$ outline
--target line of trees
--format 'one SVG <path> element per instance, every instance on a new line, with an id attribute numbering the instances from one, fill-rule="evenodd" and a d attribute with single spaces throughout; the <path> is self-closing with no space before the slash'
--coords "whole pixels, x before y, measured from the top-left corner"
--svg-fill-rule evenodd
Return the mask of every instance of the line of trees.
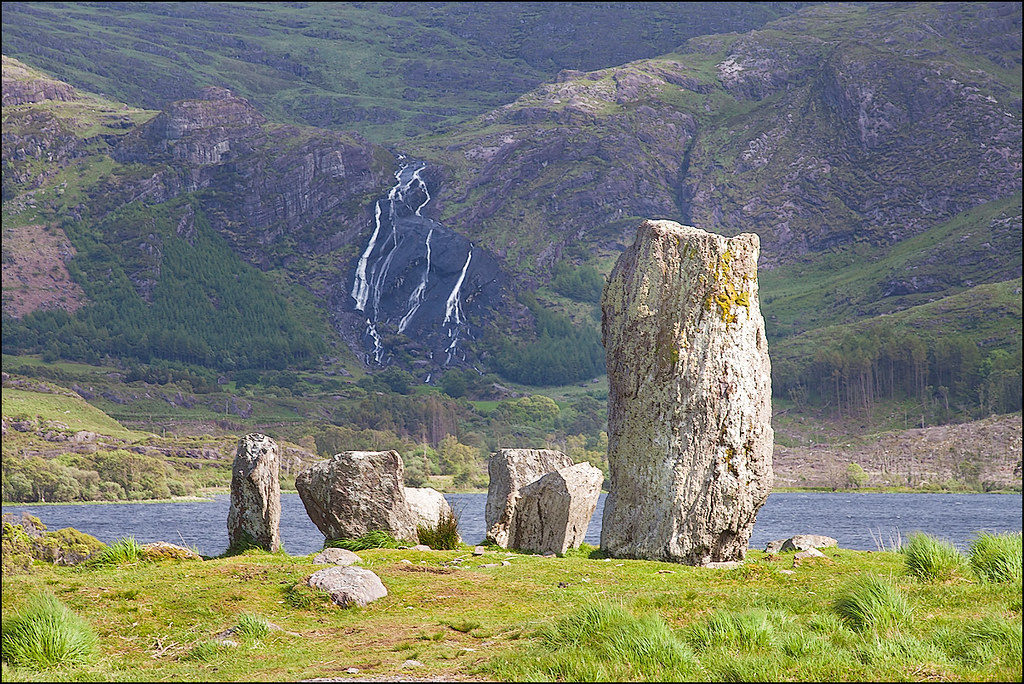
<path id="1" fill-rule="evenodd" d="M 189 495 L 195 491 L 196 485 L 191 476 L 179 473 L 163 459 L 119 449 L 89 455 L 65 454 L 50 459 L 37 456 L 29 458 L 4 458 L 2 464 L 2 495 L 4 501 L 24 503 L 35 502 L 111 501 L 157 499 Z"/>
<path id="2" fill-rule="evenodd" d="M 1021 349 L 1019 339 L 1015 350 L 997 349 L 986 351 L 971 337 L 951 333 L 930 340 L 915 332 L 880 323 L 854 335 L 847 336 L 835 343 L 820 345 L 813 355 L 803 359 L 773 360 L 773 390 L 776 395 L 793 400 L 800 407 L 808 405 L 832 408 L 840 417 L 869 414 L 877 402 L 909 399 L 936 409 L 941 419 L 950 420 L 956 416 L 967 417 L 1021 411 Z"/>

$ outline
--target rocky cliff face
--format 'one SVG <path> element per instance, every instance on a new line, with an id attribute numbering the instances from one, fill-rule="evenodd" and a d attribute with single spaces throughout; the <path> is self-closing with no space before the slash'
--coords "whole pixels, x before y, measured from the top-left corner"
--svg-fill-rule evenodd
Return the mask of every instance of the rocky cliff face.
<path id="1" fill-rule="evenodd" d="M 810 254 L 862 241 L 881 246 L 900 242 L 971 207 L 1014 194 L 1020 185 L 1020 95 L 997 78 L 951 58 L 961 43 L 979 38 L 945 21 L 939 29 L 927 28 L 942 10 L 915 9 L 911 20 L 880 10 L 816 8 L 772 27 L 783 33 L 779 38 L 758 31 L 738 37 L 715 67 L 723 89 L 739 103 L 752 106 L 759 116 L 744 118 L 731 137 L 715 131 L 695 145 L 684 187 L 691 200 L 691 220 L 710 229 L 728 234 L 751 229 L 763 237 L 768 267 Z M 933 48 L 926 48 L 902 31 L 926 31 Z M 692 51 L 714 48 L 698 38 L 687 46 Z M 975 8 L 984 17 L 1000 8 Z"/>
<path id="2" fill-rule="evenodd" d="M 691 39 L 681 55 L 588 73 L 565 73 L 561 82 L 542 87 L 469 126 L 455 146 L 430 150 L 454 170 L 439 198 L 447 222 L 493 249 L 513 269 L 535 273 L 572 243 L 594 243 L 616 251 L 625 245 L 630 217 L 662 217 L 691 222 L 727 236 L 750 230 L 762 236 L 763 268 L 791 263 L 828 250 L 896 244 L 969 208 L 1015 193 L 1021 184 L 1021 101 L 1011 73 L 991 61 L 987 72 L 970 67 L 978 52 L 1011 62 L 1020 55 L 1020 13 L 1008 5 L 812 7 L 754 33 Z M 949 14 L 963 14 L 964 23 L 949 21 Z"/>
<path id="3" fill-rule="evenodd" d="M 5 202 L 19 194 L 36 189 L 49 179 L 53 178 L 62 166 L 79 153 L 79 138 L 49 109 L 17 106 L 53 101 L 70 102 L 80 97 L 70 85 L 47 78 L 17 60 L 3 56 L 2 84 L 4 115 L 2 150 L 3 172 L 3 198 Z"/>
<path id="4" fill-rule="evenodd" d="M 365 227 L 367 208 L 360 206 L 367 193 L 380 192 L 385 186 L 393 162 L 356 135 L 272 125 L 246 101 L 221 88 L 205 88 L 200 99 L 177 102 L 120 142 L 112 154 L 120 162 L 153 165 L 163 169 L 138 185 L 136 198 L 159 203 L 185 192 L 206 191 L 203 203 L 219 230 L 247 260 L 264 268 L 283 265 L 280 243 L 287 238 L 300 254 L 324 254 L 348 243 Z"/>
<path id="5" fill-rule="evenodd" d="M 488 247 L 509 268 L 529 278 L 544 276 L 569 245 L 596 242 L 605 249 L 618 250 L 624 226 L 640 216 L 670 217 L 680 214 L 680 199 L 677 189 L 697 124 L 692 114 L 649 103 L 646 95 L 659 81 L 645 68 L 632 66 L 589 74 L 565 73 L 561 82 L 548 86 L 479 119 L 480 135 L 469 135 L 442 151 L 433 149 L 453 171 L 438 198 L 443 220 Z M 683 68 L 672 77 L 690 86 L 696 83 Z M 661 74 L 664 69 L 660 64 L 653 71 Z"/>
<path id="6" fill-rule="evenodd" d="M 3 76 L 2 99 L 2 106 L 10 106 L 42 102 L 47 100 L 60 101 L 73 101 L 79 97 L 74 88 L 67 83 L 46 77 L 13 58 L 4 55 L 2 59 Z"/>

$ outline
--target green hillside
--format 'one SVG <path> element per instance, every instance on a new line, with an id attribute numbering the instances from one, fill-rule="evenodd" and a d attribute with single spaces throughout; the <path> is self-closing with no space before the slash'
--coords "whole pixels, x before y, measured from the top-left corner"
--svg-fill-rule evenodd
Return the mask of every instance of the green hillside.
<path id="1" fill-rule="evenodd" d="M 795 2 L 749 3 L 423 3 L 381 2 L 109 4 L 59 3 L 5 3 L 2 34 L 5 54 L 17 57 L 76 87 L 149 109 L 159 109 L 172 101 L 193 96 L 202 85 L 228 86 L 255 103 L 270 119 L 328 127 L 352 128 L 379 142 L 434 131 L 506 103 L 564 69 L 590 70 L 668 52 L 692 36 L 729 31 L 747 31 L 809 3 Z M 613 40 L 592 40 L 596 32 Z"/>
<path id="2" fill-rule="evenodd" d="M 231 423 L 225 432 L 275 422 L 337 447 L 374 432 L 373 442 L 438 446 L 447 435 L 480 453 L 505 439 L 599 452 L 605 404 L 599 302 L 603 279 L 644 218 L 669 218 L 725 235 L 754 231 L 761 239 L 760 301 L 774 365 L 774 399 L 792 410 L 829 418 L 876 414 L 879 405 L 914 405 L 935 424 L 1020 410 L 1020 8 L 1012 3 L 904 4 L 745 3 L 211 3 L 149 4 L 9 3 L 3 10 L 4 65 L 3 219 L 5 371 L 12 355 L 35 360 L 26 375 L 64 381 L 54 364 L 71 359 L 113 369 L 90 401 L 130 427 L 151 430 L 161 422 Z M 451 365 L 423 341 L 431 329 L 384 335 L 395 363 L 385 369 L 370 362 L 365 310 L 353 307 L 353 276 L 375 227 L 377 202 L 393 188 L 400 152 L 425 162 L 431 197 L 423 211 L 452 232 L 449 255 L 469 244 L 489 267 L 468 296 L 463 356 Z M 422 276 L 424 257 L 410 249 L 389 260 L 394 292 Z M 471 481 L 479 472 L 447 460 L 446 475 Z"/>
<path id="3" fill-rule="evenodd" d="M 52 423 L 61 423 L 71 430 L 82 430 L 99 433 L 133 441 L 145 438 L 147 434 L 128 430 L 101 410 L 94 407 L 73 393 L 43 393 L 35 391 L 5 387 L 2 394 L 2 410 L 5 417 L 28 420 L 34 423 L 41 420 Z"/>
<path id="4" fill-rule="evenodd" d="M 820 406 L 831 406 L 840 413 L 869 413 L 877 402 L 909 398 L 928 408 L 933 421 L 940 423 L 1021 410 L 1021 279 L 974 287 L 952 296 L 848 324 L 824 326 L 771 344 L 773 392 L 777 397 Z"/>

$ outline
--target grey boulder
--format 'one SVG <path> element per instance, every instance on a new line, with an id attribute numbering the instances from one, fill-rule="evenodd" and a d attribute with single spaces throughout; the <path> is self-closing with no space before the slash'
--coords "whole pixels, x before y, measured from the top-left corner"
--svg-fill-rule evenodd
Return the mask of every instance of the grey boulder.
<path id="1" fill-rule="evenodd" d="M 333 566 L 315 572 L 306 580 L 309 586 L 327 592 L 336 604 L 344 608 L 356 606 L 364 607 L 373 601 L 386 596 L 388 592 L 378 576 L 368 569 L 352 566 Z"/>

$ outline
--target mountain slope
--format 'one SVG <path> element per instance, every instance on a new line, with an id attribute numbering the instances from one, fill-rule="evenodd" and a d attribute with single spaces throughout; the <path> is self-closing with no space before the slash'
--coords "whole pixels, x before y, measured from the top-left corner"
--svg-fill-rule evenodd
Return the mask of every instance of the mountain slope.
<path id="1" fill-rule="evenodd" d="M 527 274 L 550 264 L 552 252 L 580 242 L 607 244 L 611 252 L 630 239 L 635 219 L 666 216 L 728 235 L 749 229 L 762 237 L 762 268 L 815 259 L 823 252 L 863 247 L 872 253 L 911 237 L 973 206 L 1014 195 L 1020 186 L 1020 39 L 992 55 L 1006 62 L 1017 58 L 1017 77 L 992 63 L 993 74 L 976 69 L 976 59 L 959 61 L 955 46 L 976 36 L 953 33 L 933 37 L 944 48 L 929 56 L 897 28 L 939 19 L 946 6 L 870 6 L 813 7 L 759 32 L 692 39 L 684 53 L 584 74 L 565 75 L 559 83 L 544 86 L 446 136 L 413 141 L 407 147 L 442 162 L 452 173 L 439 197 L 442 219 L 487 245 Z M 984 6 L 1005 19 L 1002 31 L 1017 31 L 1021 15 L 1009 6 Z"/>
<path id="2" fill-rule="evenodd" d="M 332 364 L 346 346 L 372 368 L 393 363 L 422 383 L 457 365 L 533 384 L 580 382 L 600 373 L 595 288 L 644 218 L 669 218 L 728 235 L 750 230 L 761 235 L 764 309 L 773 350 L 826 326 L 845 326 L 907 309 L 944 318 L 925 303 L 1020 278 L 1021 177 L 1020 8 L 1014 3 L 914 4 L 812 5 L 756 31 L 695 37 L 673 53 L 587 72 L 563 70 L 556 79 L 441 134 L 394 140 L 395 152 L 352 134 L 277 123 L 235 92 L 209 86 L 192 97 L 116 121 L 97 114 L 103 133 L 54 117 L 69 89 L 38 73 L 27 79 L 43 99 L 7 103 L 9 61 L 5 61 L 5 228 L 44 224 L 62 229 L 77 251 L 68 268 L 93 304 L 68 317 L 5 318 L 4 343 L 27 352 L 56 339 L 52 354 L 117 353 L 232 369 Z M 908 396 L 933 402 L 927 387 L 945 387 L 969 414 L 986 406 L 975 393 L 988 380 L 976 372 L 959 386 L 944 380 L 943 347 L 997 340 L 979 351 L 978 362 L 1008 373 L 1020 368 L 1020 312 L 1004 307 L 985 337 L 941 326 L 923 345 L 901 338 L 901 354 L 925 358 Z M 230 287 L 174 254 L 188 254 L 199 234 L 222 266 L 213 269 L 243 277 L 243 262 L 260 269 L 247 292 L 283 317 L 249 331 L 278 341 L 250 355 L 206 333 Z M 134 313 L 131 326 L 115 328 L 113 289 Z M 821 353 L 854 354 L 835 336 L 823 336 Z M 161 335 L 155 311 L 173 311 L 172 336 Z M 5 32 L 39 30 L 5 17 Z M 91 21 L 89 7 L 76 10 L 76 20 Z M 260 16 L 284 17 L 280 5 Z M 458 338 L 458 355 L 442 346 Z M 1010 361 L 988 358 L 1000 350 Z"/>
<path id="3" fill-rule="evenodd" d="M 485 3 L 330 2 L 296 3 L 4 3 L 3 50 L 81 88 L 151 109 L 162 109 L 175 100 L 194 98 L 204 86 L 225 86 L 251 101 L 270 118 L 283 122 L 355 129 L 376 142 L 437 130 L 512 100 L 519 94 L 553 78 L 562 69 L 596 69 L 667 52 L 693 36 L 725 31 L 747 31 L 809 3 L 798 2 L 614 3 L 489 2 Z"/>

